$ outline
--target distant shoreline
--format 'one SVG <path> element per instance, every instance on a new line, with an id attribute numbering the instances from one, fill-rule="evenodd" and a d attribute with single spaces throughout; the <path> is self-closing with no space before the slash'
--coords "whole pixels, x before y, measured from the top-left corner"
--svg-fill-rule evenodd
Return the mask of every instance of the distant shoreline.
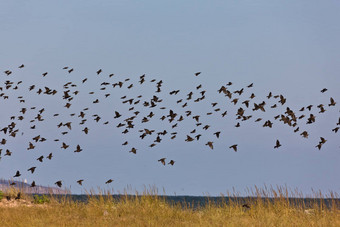
<path id="1" fill-rule="evenodd" d="M 0 191 L 4 191 L 10 189 L 10 188 L 14 188 L 18 189 L 24 193 L 27 194 L 52 194 L 57 195 L 70 194 L 71 190 L 61 189 L 54 187 L 44 186 L 38 185 L 34 187 L 31 187 L 31 185 L 21 181 L 10 180 L 0 179 Z M 14 185 L 11 185 L 11 183 L 14 183 Z"/>
<path id="2" fill-rule="evenodd" d="M 181 195 L 177 196 L 165 195 L 148 195 L 148 196 L 161 199 L 170 204 L 178 204 L 182 206 L 190 205 L 194 209 L 211 203 L 219 205 L 234 203 L 234 202 L 241 203 L 247 203 L 247 201 L 261 201 L 265 203 L 268 202 L 274 203 L 275 202 L 282 199 L 287 200 L 292 206 L 296 205 L 297 206 L 302 203 L 306 204 L 306 206 L 314 204 L 323 204 L 330 209 L 333 205 L 338 206 L 340 205 L 340 198 L 300 198 L 294 197 L 284 198 L 264 197 L 244 196 L 246 197 L 222 196 L 187 196 Z M 118 202 L 126 199 L 141 198 L 145 197 L 145 195 L 119 194 L 110 195 L 80 194 L 54 194 L 56 195 L 51 194 L 48 196 L 51 196 L 58 200 L 59 199 L 67 198 L 75 202 L 79 202 L 88 203 L 90 199 L 97 198 L 97 199 L 101 198 L 108 199 L 110 198 Z M 337 208 L 340 209 L 340 207 Z"/>

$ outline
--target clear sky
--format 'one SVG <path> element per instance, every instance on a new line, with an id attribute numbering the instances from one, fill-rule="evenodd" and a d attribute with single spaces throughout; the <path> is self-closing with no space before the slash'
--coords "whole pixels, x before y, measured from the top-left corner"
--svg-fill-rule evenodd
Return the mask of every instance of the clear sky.
<path id="1" fill-rule="evenodd" d="M 144 186 L 154 185 L 168 194 L 201 195 L 205 193 L 218 195 L 234 188 L 242 192 L 247 187 L 267 185 L 286 185 L 310 193 L 310 188 L 340 192 L 340 133 L 330 131 L 335 128 L 339 118 L 340 88 L 340 1 L 125 1 L 98 0 L 21 1 L 2 1 L 0 9 L 0 67 L 2 88 L 5 80 L 23 81 L 18 90 L 11 89 L 2 91 L 10 96 L 8 100 L 0 99 L 1 129 L 11 123 L 10 116 L 19 116 L 20 108 L 36 106 L 36 110 L 29 110 L 24 121 L 15 120 L 17 127 L 24 135 L 13 138 L 0 132 L 0 137 L 8 140 L 3 149 L 0 162 L 0 178 L 11 178 L 18 169 L 22 172 L 22 179 L 44 185 L 52 185 L 59 179 L 76 194 L 91 188 L 114 189 L 115 193 L 128 187 L 142 191 Z M 169 108 L 185 116 L 185 110 L 192 110 L 193 115 L 201 115 L 202 126 L 196 129 L 202 134 L 201 140 L 188 143 L 184 141 L 196 125 L 190 115 L 173 130 L 168 122 L 159 120 L 163 114 L 168 114 Z M 302 113 L 308 116 L 299 121 L 300 131 L 294 134 L 293 128 L 272 118 L 285 112 L 287 105 L 300 117 L 299 108 L 314 104 L 312 111 Z M 114 127 L 124 119 L 133 115 L 119 97 L 126 96 L 130 98 L 143 97 L 135 109 L 141 112 L 135 122 L 135 128 L 126 134 L 120 134 L 125 128 Z M 154 147 L 149 147 L 156 135 L 140 140 L 138 130 L 146 128 L 160 131 L 166 128 L 170 132 L 178 132 L 177 138 L 171 141 L 169 133 Z M 79 95 L 75 96 L 69 109 L 63 107 L 66 102 L 62 99 L 63 85 L 69 81 L 78 86 L 69 88 L 73 91 L 79 90 Z M 231 92 L 244 88 L 242 96 L 232 94 L 241 100 L 234 106 L 229 99 L 216 91 L 230 81 L 234 84 L 228 88 Z M 181 98 L 185 99 L 191 90 L 196 99 L 202 89 L 206 91 L 206 99 L 196 104 L 191 99 L 185 109 L 175 102 Z M 164 100 L 156 109 L 146 108 L 141 104 L 155 94 Z M 245 115 L 254 115 L 247 121 L 240 121 L 242 127 L 236 128 L 236 112 L 239 107 L 246 109 Z M 39 134 L 48 140 L 37 144 L 35 150 L 27 150 L 28 142 Z M 36 90 L 47 86 L 59 91 L 55 96 L 37 95 Z M 115 83 L 130 78 L 121 89 L 109 86 L 104 90 L 99 90 L 102 82 Z M 278 99 L 266 99 L 270 91 L 275 95 L 281 94 L 288 100 L 284 107 L 277 103 Z M 87 125 L 79 125 L 79 111 L 88 106 Z M 46 121 L 29 123 L 41 108 L 45 108 L 43 115 Z M 72 121 L 72 130 L 63 137 L 60 133 L 69 130 L 65 127 L 58 129 L 55 125 Z M 252 111 L 253 104 L 266 101 L 266 112 Z M 156 84 L 150 79 L 162 80 L 162 92 L 154 93 Z M 248 109 L 240 102 L 249 99 L 251 92 L 256 95 Z M 142 118 L 151 112 L 156 114 L 149 123 L 141 123 Z M 40 155 L 47 156 L 51 151 L 54 157 L 41 163 L 36 160 Z M 176 160 L 175 165 L 162 165 L 157 159 Z M 316 115 L 316 122 L 309 125 L 305 124 L 310 113 Z M 321 136 L 327 140 L 320 151 L 316 148 Z M 274 123 L 272 128 L 262 127 L 266 119 Z M 99 123 L 95 123 L 92 114 L 98 114 L 103 118 Z M 308 139 L 301 138 L 300 133 L 306 129 L 310 135 Z M 326 112 L 320 113 L 316 105 L 325 104 Z M 139 77 L 146 73 L 144 85 L 138 85 Z M 123 116 L 119 119 L 113 119 L 114 111 L 119 111 Z M 238 144 L 238 153 L 228 149 L 232 144 Z M 36 172 L 32 174 L 26 171 L 30 166 L 37 166 Z M 333 107 L 328 107 L 331 96 L 338 103 Z M 83 152 L 73 153 L 77 144 L 81 145 Z M 78 179 L 85 179 L 83 188 L 75 183 Z M 71 74 L 63 69 L 64 65 L 75 69 Z M 278 138 L 283 146 L 277 149 L 273 148 Z M 214 150 L 204 144 L 208 141 L 214 141 Z M 63 141 L 71 147 L 65 150 L 60 148 Z M 81 130 L 86 126 L 91 130 L 87 136 Z M 169 91 L 180 89 L 176 96 L 170 96 Z M 212 134 L 217 131 L 222 131 L 219 140 Z M 6 148 L 13 152 L 12 156 L 4 156 Z M 17 98 L 24 95 L 26 102 L 21 104 Z M 111 185 L 104 184 L 110 177 L 115 181 Z M 130 153 L 131 146 L 137 148 L 137 154 Z M 27 89 L 33 84 L 37 85 L 34 92 Z M 229 113 L 224 119 L 221 114 L 225 109 Z M 4 70 L 12 70 L 12 74 L 7 77 Z M 212 126 L 206 131 L 201 128 L 207 124 Z M 130 143 L 126 146 L 120 145 L 127 139 Z M 218 102 L 217 106 L 212 109 L 211 102 Z M 275 103 L 280 107 L 274 109 L 269 107 Z M 24 69 L 17 69 L 20 64 L 25 64 Z M 324 88 L 329 89 L 324 94 L 319 91 Z M 91 103 L 97 98 L 101 101 L 97 104 Z M 105 93 L 110 93 L 111 97 L 103 98 Z M 47 77 L 41 77 L 43 72 L 48 72 Z M 85 78 L 89 78 L 85 84 L 80 83 Z M 251 83 L 255 83 L 251 89 L 246 87 Z M 201 90 L 196 90 L 198 84 L 202 84 Z M 126 89 L 131 82 L 135 87 Z M 29 128 L 36 123 L 36 130 Z M 197 78 L 194 72 L 202 72 Z M 215 112 L 215 108 L 221 108 L 221 112 Z M 264 119 L 259 122 L 254 121 L 260 117 Z M 101 68 L 102 74 L 95 74 Z M 58 137 L 61 142 L 53 142 Z M 161 105 L 168 109 L 160 110 Z M 56 112 L 61 115 L 53 117 Z"/>

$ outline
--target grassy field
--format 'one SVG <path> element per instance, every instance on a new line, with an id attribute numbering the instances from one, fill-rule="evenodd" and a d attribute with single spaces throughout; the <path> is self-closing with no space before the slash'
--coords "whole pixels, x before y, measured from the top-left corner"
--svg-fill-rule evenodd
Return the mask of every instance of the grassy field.
<path id="1" fill-rule="evenodd" d="M 293 193 L 284 188 L 260 189 L 256 188 L 250 191 L 255 197 L 240 201 L 236 200 L 237 194 L 226 195 L 234 199 L 226 203 L 217 204 L 212 202 L 200 207 L 193 208 L 182 204 L 170 204 L 161 196 L 157 196 L 152 189 L 140 195 L 132 196 L 124 196 L 119 200 L 114 199 L 107 193 L 103 196 L 94 196 L 89 193 L 89 199 L 87 203 L 81 202 L 75 202 L 65 198 L 58 199 L 52 196 L 36 197 L 29 195 L 22 195 L 18 201 L 13 198 L 17 196 L 17 191 L 11 190 L 4 192 L 0 204 L 0 226 L 340 226 L 340 219 L 339 200 L 336 194 L 330 193 L 327 197 L 332 199 L 328 206 L 316 199 L 326 197 L 316 192 L 313 200 L 307 204 L 301 200 L 294 202 L 287 197 Z M 301 192 L 294 195 L 301 197 Z M 12 197 L 9 202 L 6 196 Z"/>

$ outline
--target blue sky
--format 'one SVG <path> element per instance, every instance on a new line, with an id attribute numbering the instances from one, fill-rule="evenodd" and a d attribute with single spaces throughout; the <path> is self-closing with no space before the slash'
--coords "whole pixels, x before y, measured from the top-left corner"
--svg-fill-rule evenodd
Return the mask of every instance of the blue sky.
<path id="1" fill-rule="evenodd" d="M 286 185 L 309 193 L 311 188 L 336 191 L 340 190 L 339 165 L 339 135 L 330 130 L 336 127 L 339 116 L 339 104 L 334 107 L 327 107 L 331 96 L 339 103 L 340 66 L 340 36 L 339 15 L 340 5 L 337 1 L 120 1 L 8 1 L 1 4 L 0 13 L 0 71 L 13 70 L 11 77 L 1 76 L 1 83 L 8 79 L 15 81 L 23 80 L 22 88 L 15 91 L 5 91 L 11 95 L 9 100 L 0 100 L 2 127 L 10 123 L 9 117 L 17 114 L 23 105 L 15 98 L 20 94 L 26 97 L 25 107 L 46 108 L 44 123 L 38 123 L 36 131 L 29 129 L 29 121 L 19 123 L 25 135 L 8 139 L 7 148 L 14 152 L 11 157 L 2 157 L 0 164 L 1 178 L 11 178 L 18 169 L 29 182 L 35 180 L 37 184 L 52 185 L 59 179 L 75 193 L 80 193 L 87 189 L 99 187 L 122 192 L 127 186 L 142 191 L 144 186 L 154 185 L 160 189 L 164 188 L 167 194 L 201 195 L 205 193 L 217 195 L 233 188 L 241 191 L 254 185 Z M 206 99 L 199 103 L 190 103 L 188 109 L 202 116 L 202 122 L 211 125 L 210 130 L 202 131 L 202 140 L 188 144 L 183 140 L 194 127 L 191 120 L 184 121 L 177 127 L 178 137 L 175 141 L 166 138 L 154 148 L 147 147 L 152 140 L 140 140 L 137 130 L 124 135 L 114 126 L 120 122 L 112 117 L 115 110 L 128 116 L 127 106 L 121 103 L 120 96 L 137 97 L 152 97 L 156 85 L 148 82 L 152 79 L 163 80 L 161 105 L 179 112 L 184 110 L 175 102 L 191 91 L 197 94 L 196 86 L 201 84 L 206 93 Z M 254 116 L 236 129 L 235 113 L 241 104 L 234 106 L 229 99 L 217 93 L 217 89 L 229 82 L 233 82 L 230 91 L 245 88 L 245 93 L 240 96 L 240 100 L 246 100 L 252 92 L 256 95 L 255 102 L 267 101 L 266 113 L 247 111 Z M 281 122 L 272 119 L 275 115 L 283 113 L 288 106 L 295 111 L 310 104 L 314 105 L 313 113 L 317 116 L 315 124 L 307 125 L 301 120 L 301 128 L 310 132 L 310 138 L 304 139 Z M 56 126 L 59 122 L 76 121 L 68 114 L 77 113 L 87 105 L 90 109 L 88 119 L 89 135 L 83 135 L 81 126 L 73 122 L 73 128 L 69 134 L 62 136 Z M 72 82 L 78 85 L 79 95 L 75 97 L 71 109 L 64 108 L 65 103 L 62 99 L 62 84 Z M 102 98 L 105 91 L 99 91 L 100 83 L 122 81 L 130 77 L 126 85 L 134 83 L 133 89 L 106 89 L 112 95 L 107 99 Z M 59 90 L 58 96 L 38 96 L 27 89 L 32 83 L 39 87 L 49 86 Z M 276 101 L 265 97 L 270 91 L 287 97 L 287 103 L 278 109 L 268 108 Z M 152 128 L 159 131 L 169 124 L 156 119 L 143 126 L 139 118 L 135 128 Z M 26 151 L 29 140 L 40 133 L 49 140 L 38 144 L 36 150 Z M 207 112 L 213 111 L 211 102 L 218 102 L 218 107 L 229 112 L 224 120 L 216 114 L 206 116 Z M 258 117 L 273 120 L 273 129 L 263 128 L 261 123 L 253 122 Z M 90 114 L 97 114 L 110 121 L 108 125 L 94 123 Z M 174 166 L 162 166 L 157 160 L 163 157 L 177 161 Z M 40 163 L 34 159 L 52 152 L 55 158 Z M 70 149 L 62 150 L 59 143 L 52 141 L 57 137 L 70 144 Z M 321 136 L 328 139 L 320 151 L 315 148 Z M 139 77 L 145 73 L 147 82 L 142 86 L 138 85 Z M 325 104 L 326 113 L 319 114 L 316 105 Z M 233 144 L 240 144 L 237 154 L 228 148 Z M 182 90 L 176 97 L 167 95 L 170 90 Z M 25 170 L 32 166 L 38 166 L 33 176 Z M 73 149 L 79 143 L 83 149 L 82 153 L 74 153 Z M 62 69 L 65 65 L 75 69 L 70 75 Z M 146 115 L 151 111 L 139 105 L 141 115 Z M 208 141 L 214 141 L 214 151 L 204 145 Z M 220 140 L 213 137 L 212 132 L 222 131 Z M 273 150 L 276 139 L 280 140 L 282 147 Z M 158 119 L 164 112 L 160 110 L 152 110 Z M 109 177 L 115 180 L 110 186 L 103 184 Z M 128 152 L 133 145 L 138 149 L 136 155 Z M 79 179 L 84 179 L 84 187 L 80 187 L 75 182 Z M 102 101 L 98 105 L 91 104 L 97 97 Z M 120 146 L 125 140 L 129 140 L 129 147 Z M 323 94 L 319 91 L 325 87 L 329 90 Z M 95 72 L 99 69 L 103 70 L 99 77 Z M 193 74 L 198 71 L 202 72 L 197 78 Z M 17 69 L 20 64 L 25 64 L 24 69 Z M 246 88 L 251 83 L 255 83 L 253 88 Z M 49 72 L 45 78 L 40 75 L 45 72 Z M 80 84 L 86 76 L 89 81 Z M 107 76 L 112 73 L 116 74 L 111 79 Z M 53 113 L 61 113 L 58 117 L 53 117 Z"/>

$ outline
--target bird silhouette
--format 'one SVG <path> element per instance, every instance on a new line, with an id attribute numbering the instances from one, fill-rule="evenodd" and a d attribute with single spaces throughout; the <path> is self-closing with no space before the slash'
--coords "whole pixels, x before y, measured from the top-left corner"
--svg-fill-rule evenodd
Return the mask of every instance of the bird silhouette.
<path id="1" fill-rule="evenodd" d="M 279 148 L 281 145 L 279 141 L 280 140 L 276 140 L 276 146 L 275 144 L 274 148 Z"/>
<path id="2" fill-rule="evenodd" d="M 84 131 L 85 134 L 88 134 L 89 129 L 86 127 L 81 131 Z"/>
<path id="3" fill-rule="evenodd" d="M 62 149 L 66 149 L 70 146 L 68 145 L 67 144 L 63 142 L 62 145 L 61 149 L 62 147 Z"/>
<path id="4" fill-rule="evenodd" d="M 32 175 L 33 174 L 36 168 L 37 167 L 32 167 L 30 168 L 26 171 L 31 171 Z"/>
<path id="5" fill-rule="evenodd" d="M 53 156 L 51 152 L 46 158 L 50 160 L 51 160 Z"/>
<path id="6" fill-rule="evenodd" d="M 165 165 L 165 159 L 167 158 L 162 158 L 157 161 L 160 162 L 164 165 Z"/>
<path id="7" fill-rule="evenodd" d="M 10 150 L 6 149 L 6 152 L 4 156 L 11 156 L 12 154 L 12 152 Z"/>
<path id="8" fill-rule="evenodd" d="M 235 144 L 231 146 L 228 148 L 232 148 L 236 153 L 237 151 L 237 146 L 239 145 Z"/>
<path id="9" fill-rule="evenodd" d="M 129 152 L 136 154 L 137 149 L 133 147 Z"/>
<path id="10" fill-rule="evenodd" d="M 78 144 L 75 151 L 73 152 L 81 152 L 82 150 L 79 144 Z"/>
<path id="11" fill-rule="evenodd" d="M 330 99 L 330 104 L 327 105 L 329 106 L 335 106 L 336 104 L 336 103 L 332 97 Z"/>
<path id="12" fill-rule="evenodd" d="M 114 118 L 118 118 L 122 116 L 121 115 L 119 112 L 115 111 L 115 115 Z"/>
<path id="13" fill-rule="evenodd" d="M 114 180 L 110 179 L 106 181 L 105 184 L 109 184 L 113 182 L 113 181 Z"/>
<path id="14" fill-rule="evenodd" d="M 60 188 L 62 187 L 62 181 L 60 180 L 54 183 Z"/>
<path id="15" fill-rule="evenodd" d="M 39 158 L 36 159 L 40 162 L 44 162 L 43 161 L 44 156 L 40 156 Z"/>
<path id="16" fill-rule="evenodd" d="M 17 171 L 15 175 L 12 177 L 20 177 L 21 175 L 20 171 Z"/>
<path id="17" fill-rule="evenodd" d="M 212 141 L 208 141 L 205 145 L 209 146 L 212 150 L 213 148 L 213 142 Z"/>
<path id="18" fill-rule="evenodd" d="M 304 138 L 308 138 L 309 135 L 307 131 L 303 131 L 300 135 L 304 137 Z"/>

